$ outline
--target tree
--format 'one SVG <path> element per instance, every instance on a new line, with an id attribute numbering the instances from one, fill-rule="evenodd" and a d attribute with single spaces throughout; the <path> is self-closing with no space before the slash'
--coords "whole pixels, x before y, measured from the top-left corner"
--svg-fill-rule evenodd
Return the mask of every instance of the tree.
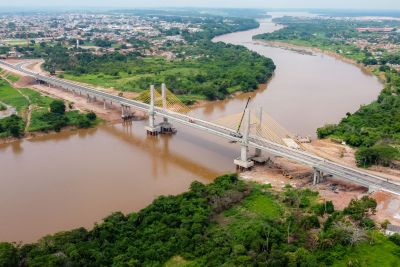
<path id="1" fill-rule="evenodd" d="M 355 220 L 360 221 L 363 219 L 370 213 L 374 214 L 376 211 L 377 204 L 376 200 L 367 196 L 363 196 L 360 200 L 352 199 L 348 206 L 343 211 L 344 214 L 349 215 Z"/>
<path id="2" fill-rule="evenodd" d="M 77 124 L 79 128 L 87 128 L 91 127 L 91 123 L 87 117 L 88 116 L 81 116 L 78 118 L 78 122 Z"/>
<path id="3" fill-rule="evenodd" d="M 50 103 L 50 110 L 52 113 L 59 114 L 64 114 L 66 109 L 64 102 L 61 100 L 54 100 L 54 101 Z"/>
<path id="4" fill-rule="evenodd" d="M 329 201 L 325 202 L 325 212 L 329 214 L 332 214 L 335 210 L 334 205 L 332 201 Z"/>
<path id="5" fill-rule="evenodd" d="M 95 121 L 97 117 L 95 113 L 93 112 L 88 112 L 90 113 L 86 114 L 86 117 L 91 121 Z"/>
<path id="6" fill-rule="evenodd" d="M 0 267 L 5 267 L 18 266 L 18 258 L 17 249 L 14 245 L 7 243 L 0 243 Z"/>

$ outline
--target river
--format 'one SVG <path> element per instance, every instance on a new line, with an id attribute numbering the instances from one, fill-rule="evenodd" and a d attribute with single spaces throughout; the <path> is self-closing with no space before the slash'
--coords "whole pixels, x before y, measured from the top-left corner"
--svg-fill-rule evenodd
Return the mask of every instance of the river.
<path id="1" fill-rule="evenodd" d="M 114 211 L 130 212 L 139 210 L 152 202 L 159 195 L 177 194 L 186 190 L 192 181 L 210 182 L 217 175 L 234 171 L 233 159 L 240 155 L 238 146 L 201 132 L 176 125 L 178 132 L 175 136 L 162 136 L 157 139 L 147 137 L 144 130 L 145 122 L 134 122 L 131 127 L 102 125 L 94 129 L 65 132 L 0 146 L 0 241 L 15 241 L 32 242 L 45 235 L 82 226 L 89 228 Z M 242 111 L 248 96 L 252 96 L 251 106 L 262 105 L 267 112 L 291 132 L 303 135 L 314 135 L 316 128 L 325 124 L 336 122 L 348 112 L 354 112 L 362 104 L 368 103 L 375 99 L 382 87 L 378 80 L 355 66 L 324 55 L 304 55 L 283 49 L 266 47 L 252 42 L 252 35 L 275 30 L 280 27 L 268 21 L 262 21 L 259 29 L 219 36 L 214 40 L 243 45 L 250 49 L 273 59 L 277 67 L 274 77 L 266 87 L 250 94 L 243 94 L 227 100 L 210 103 L 193 111 L 193 115 L 211 120 Z"/>

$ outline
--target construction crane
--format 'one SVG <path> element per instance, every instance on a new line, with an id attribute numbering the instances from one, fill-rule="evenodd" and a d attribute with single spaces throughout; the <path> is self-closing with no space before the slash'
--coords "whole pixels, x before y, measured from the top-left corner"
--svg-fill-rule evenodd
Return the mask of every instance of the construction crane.
<path id="1" fill-rule="evenodd" d="M 240 121 L 238 126 L 237 133 L 239 133 L 241 126 L 242 123 L 245 115 L 245 112 L 248 106 L 251 99 L 251 97 L 248 98 L 248 99 L 244 110 Z"/>
<path id="2" fill-rule="evenodd" d="M 251 99 L 251 97 L 249 97 L 246 103 L 243 113 L 241 117 L 241 119 L 238 126 L 237 131 L 238 136 L 241 136 L 240 131 L 241 125 L 243 121 L 246 109 L 248 108 L 249 103 Z M 230 141 L 230 143 L 236 143 L 236 141 Z"/>

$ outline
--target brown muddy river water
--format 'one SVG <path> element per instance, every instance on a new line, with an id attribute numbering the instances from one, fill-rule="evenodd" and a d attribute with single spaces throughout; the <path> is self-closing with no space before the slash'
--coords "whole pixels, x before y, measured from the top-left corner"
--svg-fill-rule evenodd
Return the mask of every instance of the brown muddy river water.
<path id="1" fill-rule="evenodd" d="M 177 194 L 186 190 L 192 181 L 210 182 L 217 175 L 234 171 L 233 159 L 239 155 L 239 147 L 217 137 L 176 125 L 178 132 L 175 136 L 163 136 L 157 139 L 147 137 L 144 128 L 145 122 L 134 122 L 132 126 L 127 128 L 121 125 L 109 126 L 101 126 L 95 129 L 65 132 L 55 135 L 17 142 L 7 145 L 0 146 L 0 241 L 15 241 L 32 242 L 44 235 L 81 226 L 89 227 L 114 211 L 132 212 L 140 209 L 151 203 L 154 198 L 160 195 Z M 265 21 L 259 29 L 225 35 L 217 38 L 218 41 L 244 45 L 250 49 L 273 59 L 277 67 L 276 74 L 266 89 L 252 93 L 252 106 L 262 105 L 276 120 L 293 133 L 314 135 L 316 128 L 325 124 L 336 122 L 348 112 L 354 112 L 362 104 L 368 103 L 376 98 L 382 86 L 375 77 L 362 72 L 359 68 L 330 57 L 321 55 L 312 56 L 299 54 L 291 51 L 254 44 L 251 40 L 252 36 L 259 33 L 276 30 L 275 24 Z M 192 112 L 195 116 L 211 120 L 242 111 L 248 95 L 241 95 L 229 100 L 211 103 Z"/>

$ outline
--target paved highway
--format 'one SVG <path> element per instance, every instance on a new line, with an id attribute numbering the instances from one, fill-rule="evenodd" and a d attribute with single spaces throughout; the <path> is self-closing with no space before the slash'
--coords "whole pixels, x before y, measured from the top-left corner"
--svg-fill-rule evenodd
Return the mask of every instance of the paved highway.
<path id="1" fill-rule="evenodd" d="M 333 162 L 311 154 L 283 146 L 257 136 L 249 136 L 248 141 L 249 147 L 258 148 L 266 152 L 277 156 L 281 156 L 313 167 L 327 174 L 347 180 L 367 187 L 371 190 L 382 190 L 400 195 L 400 184 L 382 177 L 377 176 L 363 171 Z M 109 101 L 134 108 L 143 111 L 149 111 L 150 105 L 110 94 L 85 86 L 58 78 L 40 75 L 24 68 L 24 64 L 13 65 L 0 60 L 1 64 L 35 78 L 37 80 L 72 91 L 100 99 Z M 182 114 L 163 109 L 158 107 L 154 107 L 155 115 L 168 118 L 169 120 L 219 136 L 239 143 L 242 141 L 242 135 L 234 130 L 219 125 Z"/>

